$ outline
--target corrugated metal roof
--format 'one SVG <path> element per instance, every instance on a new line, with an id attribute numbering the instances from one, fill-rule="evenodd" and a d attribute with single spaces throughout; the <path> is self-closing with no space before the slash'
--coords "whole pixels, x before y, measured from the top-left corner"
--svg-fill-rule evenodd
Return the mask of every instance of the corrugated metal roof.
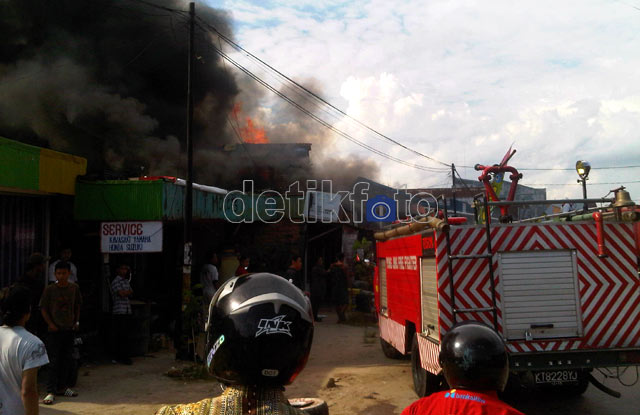
<path id="1" fill-rule="evenodd" d="M 40 148 L 28 145 L 4 138 L 0 136 L 0 186 L 9 187 L 27 190 L 39 190 L 39 168 Z"/>
<path id="2" fill-rule="evenodd" d="M 140 180 L 110 180 L 89 182 L 83 181 L 78 182 L 75 202 L 74 215 L 77 220 L 116 221 L 127 220 L 181 220 L 183 216 L 184 197 L 186 189 L 183 183 L 174 179 Z M 222 189 L 209 186 L 194 185 L 193 194 L 193 219 L 226 219 L 223 208 L 226 191 Z"/>
<path id="3" fill-rule="evenodd" d="M 185 188 L 183 180 L 170 177 L 160 177 L 130 180 L 78 181 L 74 213 L 75 219 L 93 221 L 160 220 L 183 220 Z M 272 194 L 245 194 L 239 191 L 228 192 L 217 187 L 194 184 L 193 195 L 193 219 L 216 219 L 234 222 L 277 221 L 279 216 L 300 218 L 296 201 L 290 202 L 283 198 L 275 197 L 270 201 Z"/>
<path id="4" fill-rule="evenodd" d="M 78 220 L 112 221 L 127 220 L 163 220 L 163 181 L 140 181 L 118 180 L 108 180 L 91 182 L 79 181 L 76 188 L 76 196 L 74 206 L 74 217 Z"/>
<path id="5" fill-rule="evenodd" d="M 21 192 L 27 192 L 57 193 L 71 195 L 75 194 L 75 186 L 76 176 L 86 174 L 87 159 L 26 144 L 0 137 L 0 188 L 10 191 Z"/>

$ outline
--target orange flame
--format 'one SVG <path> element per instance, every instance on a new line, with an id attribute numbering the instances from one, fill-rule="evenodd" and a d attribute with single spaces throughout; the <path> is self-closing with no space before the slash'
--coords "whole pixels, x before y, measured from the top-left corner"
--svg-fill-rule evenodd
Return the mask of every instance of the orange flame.
<path id="1" fill-rule="evenodd" d="M 255 126 L 251 118 L 246 116 L 246 126 L 240 126 L 239 118 L 242 111 L 240 103 L 235 103 L 232 110 L 232 114 L 238 126 L 239 132 L 243 142 L 246 143 L 257 144 L 261 144 L 270 143 L 266 135 L 265 129 L 260 127 Z"/>

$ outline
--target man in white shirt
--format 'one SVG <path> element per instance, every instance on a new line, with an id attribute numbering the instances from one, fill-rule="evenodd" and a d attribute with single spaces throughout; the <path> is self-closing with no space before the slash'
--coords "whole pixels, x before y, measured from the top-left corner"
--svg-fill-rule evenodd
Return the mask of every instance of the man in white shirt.
<path id="1" fill-rule="evenodd" d="M 30 317 L 30 291 L 22 286 L 14 286 L 9 289 L 5 298 L 1 300 L 0 313 L 3 323 L 0 327 L 0 386 L 0 415 L 37 415 L 39 411 L 38 401 L 37 378 L 38 368 L 49 362 L 44 343 L 37 337 L 27 331 L 24 326 Z"/>
<path id="2" fill-rule="evenodd" d="M 50 264 L 49 269 L 48 278 L 50 283 L 56 283 L 55 271 L 55 267 L 57 263 L 61 261 L 66 262 L 70 265 L 70 273 L 68 281 L 73 283 L 78 284 L 77 273 L 77 268 L 70 260 L 72 253 L 71 248 L 67 247 L 60 250 L 60 258 Z"/>

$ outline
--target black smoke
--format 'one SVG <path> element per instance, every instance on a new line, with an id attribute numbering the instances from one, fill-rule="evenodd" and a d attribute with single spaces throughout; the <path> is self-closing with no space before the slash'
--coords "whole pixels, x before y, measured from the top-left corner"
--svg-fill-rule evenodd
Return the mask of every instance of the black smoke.
<path id="1" fill-rule="evenodd" d="M 188 0 L 0 0 L 0 136 L 87 157 L 89 173 L 100 175 L 109 172 L 122 176 L 145 174 L 185 176 L 186 101 L 188 38 Z M 215 40 L 200 21 L 196 30 L 196 62 L 193 82 L 194 118 L 195 180 L 206 184 L 229 185 L 236 169 L 221 150 L 225 144 L 237 143 L 238 138 L 230 127 L 229 117 L 235 101 L 241 99 L 244 110 L 253 111 L 265 91 L 236 74 L 213 50 Z M 327 154 L 332 142 L 326 130 L 299 113 L 285 122 L 264 120 L 271 141 L 311 142 L 314 167 L 335 163 L 336 155 Z M 196 2 L 197 17 L 233 39 L 229 13 Z M 372 164 L 351 160 L 351 168 L 359 175 L 375 175 L 377 167 Z M 323 164 L 324 156 L 332 159 Z"/>
<path id="2" fill-rule="evenodd" d="M 169 172 L 180 162 L 186 128 L 186 68 L 188 48 L 188 14 L 155 8 L 134 0 L 72 0 L 60 1 L 38 0 L 10 0 L 0 2 L 0 82 L 0 134 L 6 137 L 88 157 L 90 169 L 94 171 L 112 170 L 123 171 L 135 170 L 142 166 L 153 171 L 161 164 L 168 165 Z M 193 91 L 197 114 L 194 124 L 194 145 L 199 146 L 215 145 L 224 134 L 224 116 L 230 109 L 238 90 L 232 75 L 221 67 L 218 57 L 206 45 L 209 37 L 200 29 L 197 33 L 198 57 Z M 224 32 L 231 34 L 226 13 L 197 4 L 197 15 Z M 188 10 L 187 1 L 154 0 L 154 4 L 177 10 Z"/>

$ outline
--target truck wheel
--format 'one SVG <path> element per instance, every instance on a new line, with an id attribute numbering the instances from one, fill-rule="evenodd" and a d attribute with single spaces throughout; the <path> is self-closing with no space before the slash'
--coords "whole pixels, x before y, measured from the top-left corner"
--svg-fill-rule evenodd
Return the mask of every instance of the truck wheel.
<path id="1" fill-rule="evenodd" d="M 403 356 L 394 346 L 387 342 L 382 338 L 380 336 L 380 342 L 383 353 L 386 357 L 394 359 L 401 359 Z"/>
<path id="2" fill-rule="evenodd" d="M 310 415 L 328 415 L 329 413 L 328 407 L 325 401 L 317 398 L 294 398 L 289 400 L 290 405 L 301 411 L 305 414 Z"/>
<path id="3" fill-rule="evenodd" d="M 417 333 L 413 337 L 411 354 L 412 372 L 414 390 L 419 397 L 424 397 L 441 390 L 443 386 L 444 377 L 435 375 L 424 369 L 421 365 L 419 350 L 418 346 Z"/>

